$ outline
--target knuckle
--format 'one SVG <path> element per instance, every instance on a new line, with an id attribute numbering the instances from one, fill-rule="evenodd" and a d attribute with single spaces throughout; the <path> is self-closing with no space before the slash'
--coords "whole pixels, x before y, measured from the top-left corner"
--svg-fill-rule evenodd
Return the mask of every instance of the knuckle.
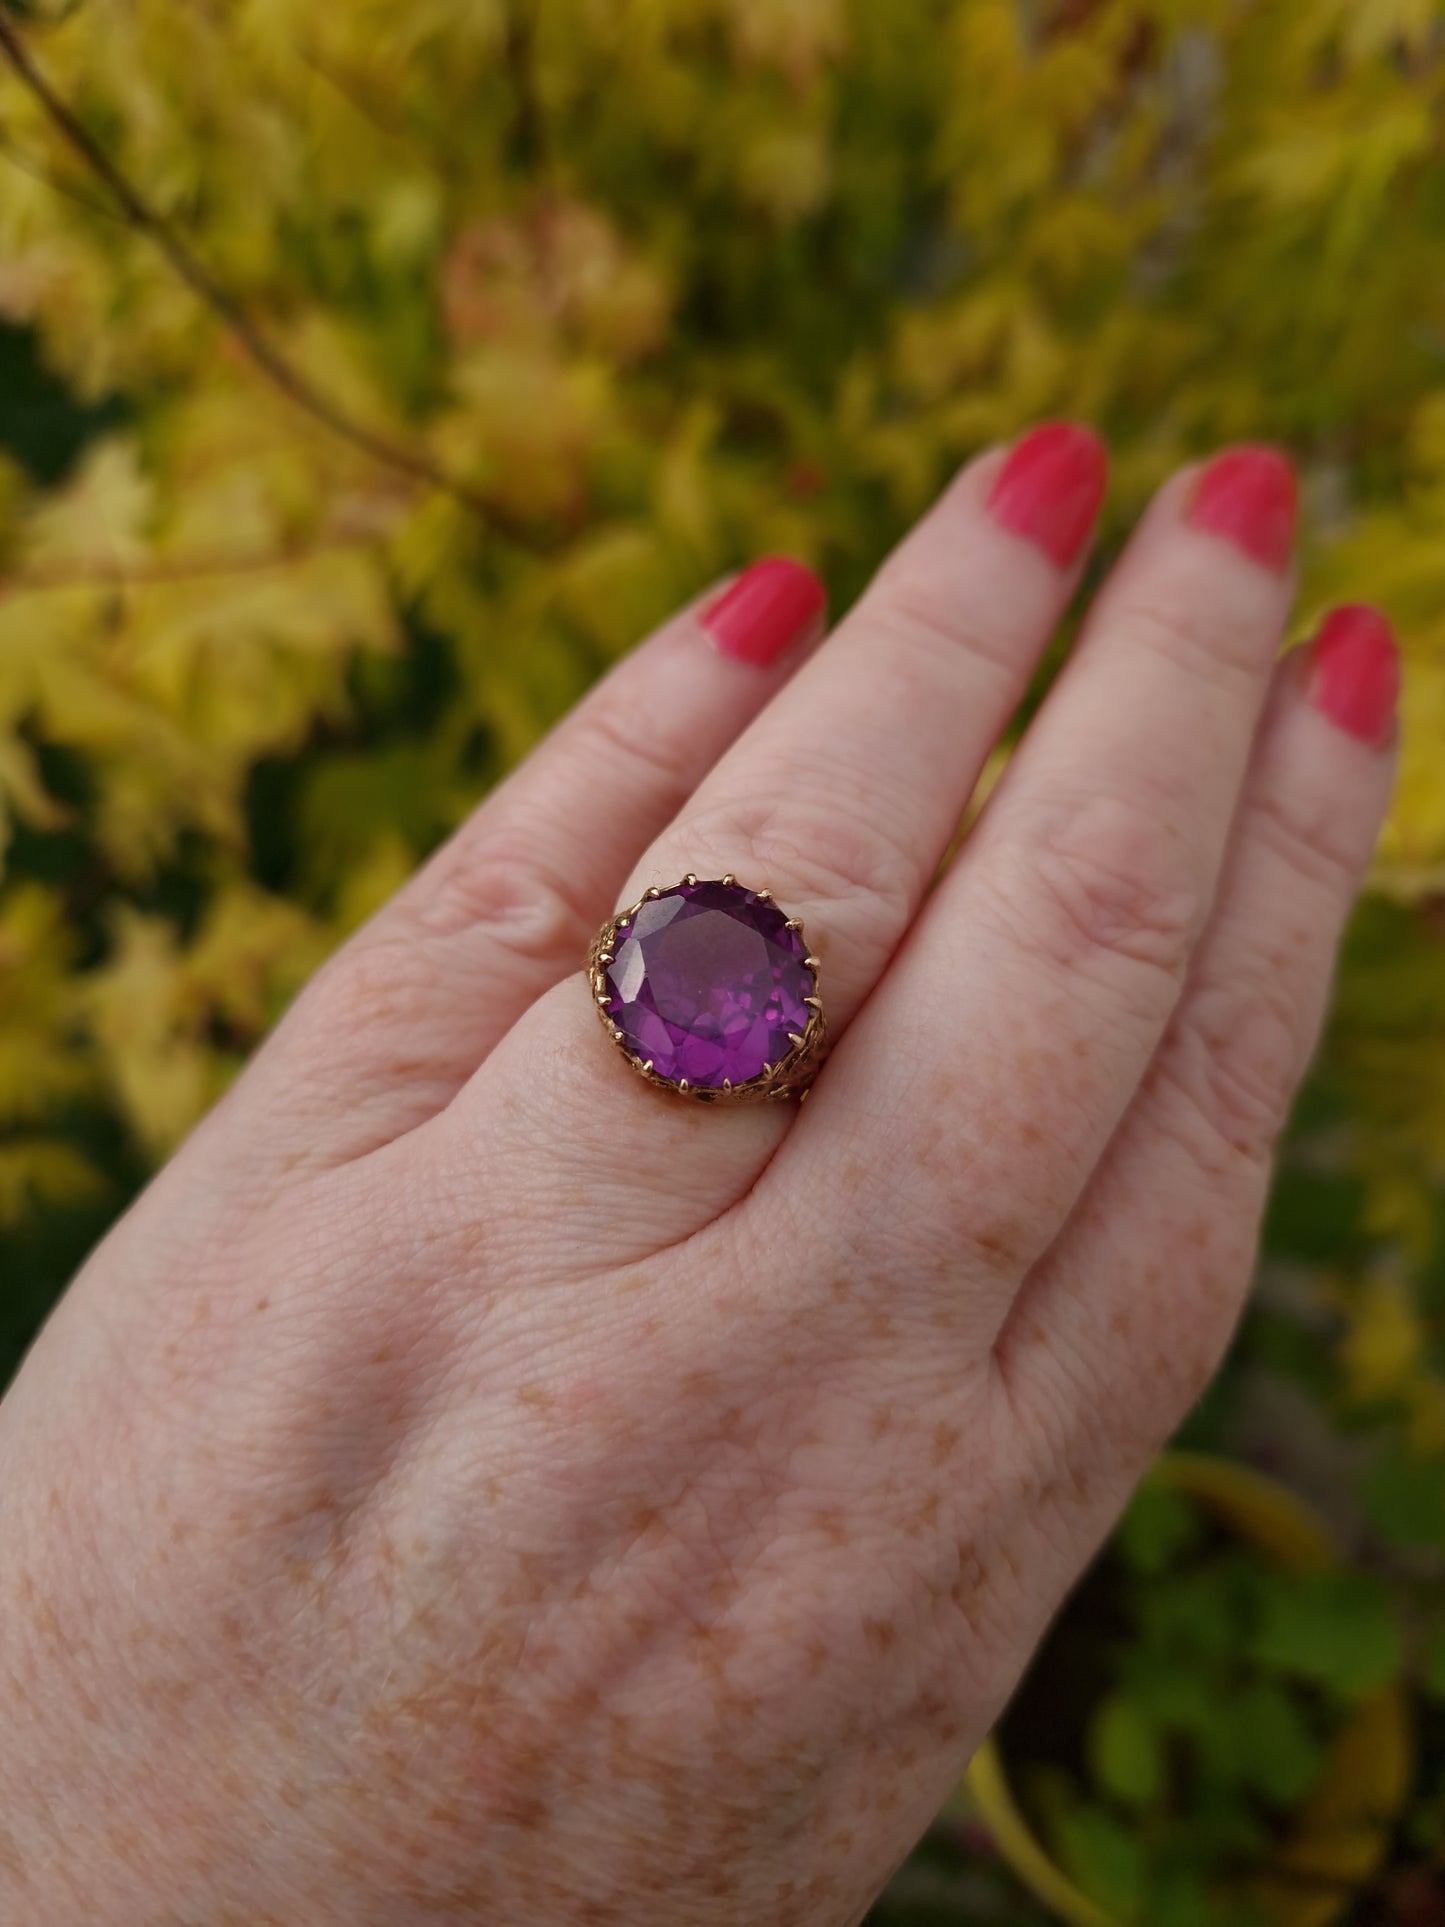
<path id="1" fill-rule="evenodd" d="M 1248 1166 L 1268 1163 L 1303 1067 L 1304 1045 L 1300 1007 L 1288 1000 L 1284 989 L 1261 981 L 1252 985 L 1233 982 L 1201 985 L 1190 994 L 1187 1010 L 1160 1052 L 1152 1076 L 1162 1088 L 1162 1110 L 1173 1118 L 1171 1129 L 1199 1165 L 1210 1171 L 1230 1170 L 1242 1161 Z"/>
<path id="2" fill-rule="evenodd" d="M 1017 874 L 1005 897 L 1023 940 L 1055 964 L 1070 969 L 1095 969 L 1102 963 L 1122 961 L 1159 974 L 1175 985 L 1181 980 L 1203 915 L 1203 894 L 1184 842 L 1159 813 L 1105 795 L 1051 806 L 1033 827 L 1027 865 L 1010 865 Z"/>
<path id="3" fill-rule="evenodd" d="M 1143 650 L 1197 680 L 1225 687 L 1258 680 L 1266 669 L 1274 648 L 1274 634 L 1246 609 L 1232 607 L 1218 580 L 1208 583 L 1180 580 L 1130 602 L 1120 624 L 1129 647 Z"/>
<path id="4" fill-rule="evenodd" d="M 420 1023 L 434 1006 L 435 974 L 430 962 L 415 944 L 395 935 L 359 938 L 339 953 L 314 981 L 315 1006 L 326 1013 L 326 1028 L 350 1035 L 406 1029 Z"/>
<path id="5" fill-rule="evenodd" d="M 298 999 L 294 1018 L 299 1036 L 313 1038 L 313 1048 L 328 1057 L 339 1040 L 420 1037 L 435 1033 L 439 1016 L 469 980 L 465 972 L 478 944 L 500 980 L 506 978 L 510 962 L 520 985 L 535 994 L 539 970 L 559 976 L 582 964 L 586 942 L 605 910 L 580 902 L 573 889 L 537 863 L 523 862 L 499 844 L 462 835 L 373 924 L 357 934 L 325 964 Z"/>
<path id="6" fill-rule="evenodd" d="M 1002 623 L 984 625 L 973 620 L 955 577 L 922 570 L 905 557 L 893 565 L 884 564 L 864 604 L 868 619 L 893 641 L 914 650 L 955 658 L 963 654 L 985 664 L 1012 685 L 1032 658 L 1018 637 Z"/>
<path id="7" fill-rule="evenodd" d="M 783 797 L 762 794 L 736 795 L 702 806 L 684 825 L 688 866 L 698 870 L 709 856 L 719 871 L 736 870 L 743 881 L 774 889 L 782 902 L 815 901 L 835 909 L 856 902 L 876 928 L 880 908 L 893 926 L 901 926 L 912 899 L 916 866 L 899 839 L 851 798 L 820 782 L 800 783 Z"/>
<path id="8" fill-rule="evenodd" d="M 1055 1180 L 1045 1167 L 1047 1158 L 1035 1158 L 1027 1187 L 1019 1186 L 1008 1152 L 991 1148 L 971 1157 L 962 1148 L 979 1141 L 978 1093 L 958 1087 L 950 1098 L 929 1104 L 927 1133 L 916 1140 L 908 1130 L 898 1132 L 896 1146 L 884 1158 L 907 1157 L 912 1166 L 901 1206 L 876 1232 L 886 1252 L 906 1252 L 909 1267 L 917 1276 L 936 1278 L 941 1285 L 983 1284 L 991 1304 L 1000 1285 L 1017 1288 L 1052 1230 Z M 978 1319 L 978 1307 L 971 1291 L 958 1298 L 959 1319 Z"/>
<path id="9" fill-rule="evenodd" d="M 416 928 L 424 938 L 450 939 L 475 932 L 501 950 L 530 962 L 581 961 L 581 949 L 606 911 L 604 905 L 586 902 L 576 882 L 552 872 L 544 862 L 518 857 L 515 836 L 462 837 L 428 881 L 414 912 Z"/>
<path id="10" fill-rule="evenodd" d="M 1023 1529 L 1072 1569 L 1083 1561 L 1077 1535 L 1089 1532 L 1090 1517 L 1107 1487 L 1112 1468 L 1099 1436 L 1098 1387 L 1085 1363 L 1063 1357 L 1060 1348 L 1033 1346 L 1006 1327 L 989 1358 L 990 1377 L 999 1407 L 999 1423 L 1008 1437 L 1007 1462 L 1013 1470 L 1014 1499 Z M 1088 1450 L 1080 1451 L 1080 1436 L 1087 1428 Z"/>
<path id="11" fill-rule="evenodd" d="M 1329 897 L 1347 902 L 1354 895 L 1367 854 L 1358 847 L 1358 827 L 1349 811 L 1340 810 L 1337 796 L 1325 793 L 1271 788 L 1262 790 L 1252 801 L 1251 832 L 1280 860 L 1289 875 Z"/>
<path id="12" fill-rule="evenodd" d="M 1148 1250 L 1115 1251 L 1106 1286 L 1112 1308 L 1088 1334 L 1051 1329 L 1046 1312 L 1028 1311 L 1008 1322 L 994 1353 L 1008 1400 L 1010 1422 L 1025 1455 L 1036 1463 L 1073 1468 L 1085 1462 L 1106 1486 L 1135 1482 L 1209 1387 L 1231 1342 L 1251 1273 L 1252 1248 L 1237 1233 L 1210 1223 L 1207 1243 L 1197 1242 L 1198 1224 L 1158 1238 Z M 1093 1279 L 1081 1275 L 1076 1289 L 1088 1290 Z"/>
<path id="13" fill-rule="evenodd" d="M 1241 1297 L 1232 1292 L 1228 1299 L 1186 1305 L 1172 1322 L 1167 1335 L 1156 1338 L 1129 1361 L 1129 1391 L 1098 1411 L 1094 1435 L 1099 1456 L 1115 1475 L 1131 1484 L 1138 1480 L 1200 1401 L 1215 1378 L 1229 1344 L 1238 1315 Z"/>
<path id="14" fill-rule="evenodd" d="M 614 692 L 605 686 L 575 717 L 571 752 L 580 761 L 595 763 L 608 785 L 616 785 L 628 770 L 647 774 L 656 790 L 680 803 L 688 793 L 699 772 L 693 735 L 682 726 L 685 719 L 664 712 L 650 716 L 647 731 L 635 729 L 636 700 L 614 700 Z"/>

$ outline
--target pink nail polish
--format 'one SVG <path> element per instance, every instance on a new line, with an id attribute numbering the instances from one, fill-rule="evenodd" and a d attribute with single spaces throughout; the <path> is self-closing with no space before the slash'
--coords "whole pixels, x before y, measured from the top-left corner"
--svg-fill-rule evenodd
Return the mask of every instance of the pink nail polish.
<path id="1" fill-rule="evenodd" d="M 1291 463 L 1276 449 L 1263 445 L 1246 445 L 1225 451 L 1212 459 L 1199 476 L 1187 518 L 1191 526 L 1229 539 L 1248 556 L 1278 573 L 1288 566 L 1293 547 L 1297 515 L 1297 484 Z"/>
<path id="2" fill-rule="evenodd" d="M 1059 568 L 1067 568 L 1077 559 L 1095 524 L 1106 486 L 1108 457 L 1103 442 L 1088 428 L 1067 422 L 1045 423 L 1024 436 L 1013 448 L 989 495 L 988 510 L 998 525 L 1035 543 Z"/>
<path id="3" fill-rule="evenodd" d="M 820 581 L 803 565 L 787 557 L 769 557 L 753 563 L 701 615 L 701 625 L 722 653 L 762 668 L 769 665 L 822 618 L 827 597 Z"/>
<path id="4" fill-rule="evenodd" d="M 1386 617 L 1368 605 L 1349 605 L 1333 610 L 1326 618 L 1312 646 L 1308 695 L 1315 707 L 1348 734 L 1376 748 L 1387 747 L 1393 735 L 1401 681 L 1399 653 Z"/>

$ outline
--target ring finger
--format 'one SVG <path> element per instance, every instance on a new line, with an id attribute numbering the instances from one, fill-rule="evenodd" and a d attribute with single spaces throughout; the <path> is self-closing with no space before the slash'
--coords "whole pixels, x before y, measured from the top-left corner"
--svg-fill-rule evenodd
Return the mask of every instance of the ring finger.
<path id="1" fill-rule="evenodd" d="M 986 758 L 1015 708 L 1073 589 L 1106 484 L 1106 452 L 1091 431 L 1053 423 L 972 463 L 884 566 L 858 606 L 805 668 L 739 739 L 636 868 L 622 900 L 693 873 L 769 888 L 789 914 L 798 917 L 822 965 L 823 994 L 832 1027 L 846 1022 L 878 978 L 919 906 Z M 640 1131 L 677 1126 L 678 1109 L 630 1078 L 600 1045 L 581 978 L 560 987 L 498 1048 L 480 1082 L 522 1075 L 535 1092 L 538 1064 L 558 1064 L 577 1113 L 600 1120 L 573 1138 L 595 1184 L 607 1158 L 635 1167 Z M 715 1117 L 703 1137 L 673 1138 L 667 1163 L 669 1182 L 693 1213 L 720 1209 L 749 1181 L 783 1125 L 780 1112 L 766 1106 Z M 618 1129 L 625 1110 L 637 1131 Z"/>

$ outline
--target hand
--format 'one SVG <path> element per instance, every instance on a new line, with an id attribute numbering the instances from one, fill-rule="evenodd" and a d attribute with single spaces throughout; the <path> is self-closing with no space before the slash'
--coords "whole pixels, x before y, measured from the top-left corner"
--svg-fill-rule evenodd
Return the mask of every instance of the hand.
<path id="1" fill-rule="evenodd" d="M 1174 478 L 1151 507 L 962 853 L 924 901 L 967 799 L 1068 601 L 1105 481 L 1102 450 L 1085 431 L 1052 427 L 969 466 L 820 650 L 820 597 L 794 565 L 762 564 L 710 610 L 685 612 L 620 667 L 308 988 L 243 1078 L 91 1258 L 0 1408 L 0 1915 L 12 1923 L 793 1923 L 856 1922 L 996 1717 L 1049 1616 L 1222 1353 L 1245 1292 L 1274 1139 L 1317 1030 L 1335 941 L 1387 803 L 1397 667 L 1382 619 L 1355 609 L 1276 666 L 1289 600 L 1294 483 L 1279 456 L 1244 449 Z M 835 1047 L 806 1103 L 704 1109 L 634 1077 L 602 1031 L 579 965 L 590 934 L 617 904 L 690 871 L 771 886 L 816 950 Z"/>

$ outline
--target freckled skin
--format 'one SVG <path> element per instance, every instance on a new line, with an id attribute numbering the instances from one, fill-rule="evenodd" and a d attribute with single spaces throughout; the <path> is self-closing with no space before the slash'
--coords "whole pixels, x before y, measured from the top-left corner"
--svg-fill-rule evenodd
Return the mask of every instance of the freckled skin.
<path id="1" fill-rule="evenodd" d="M 55 1818 L 28 1820 L 22 1858 L 51 1825 L 130 1845 L 70 1856 L 69 1899 L 79 1918 L 128 1922 L 276 1916 L 316 1921 L 634 1919 L 656 1893 L 678 1923 L 783 1917 L 806 1923 L 858 1919 L 879 1880 L 947 1791 L 969 1737 L 984 1731 L 1028 1632 L 1007 1567 L 999 1588 L 982 1548 L 1025 1522 L 1024 1482 L 994 1463 L 989 1384 L 962 1359 L 896 1398 L 860 1397 L 860 1356 L 888 1355 L 907 1328 L 862 1278 L 799 1283 L 819 1312 L 799 1329 L 797 1370 L 780 1386 L 772 1363 L 790 1306 L 718 1291 L 659 1323 L 641 1308 L 668 1281 L 667 1257 L 632 1264 L 621 1296 L 612 1277 L 517 1275 L 512 1304 L 470 1331 L 476 1298 L 429 1292 L 424 1274 L 407 1273 L 408 1328 L 396 1319 L 402 1284 L 362 1238 L 338 1275 L 332 1255 L 276 1252 L 266 1313 L 256 1312 L 255 1249 L 216 1250 L 207 1261 L 208 1336 L 179 1377 L 168 1332 L 194 1328 L 195 1306 L 158 1284 L 133 1311 L 132 1379 L 99 1374 L 84 1396 L 108 1478 L 46 1487 L 42 1508 L 60 1527 L 0 1576 L 5 1670 L 37 1705 L 51 1706 L 58 1666 L 69 1681 L 60 1723 L 77 1737 L 104 1722 L 127 1768 L 79 1763 Z M 180 1624 L 146 1586 L 98 1605 L 120 1550 L 165 1543 L 172 1561 L 167 1596 L 188 1601 Z M 210 1466 L 140 1414 L 203 1411 Z M 571 1335 L 581 1297 L 610 1307 L 584 1348 Z M 147 1238 L 144 1206 L 113 1262 L 122 1267 Z M 719 1240 L 716 1277 L 734 1275 Z"/>
<path id="2" fill-rule="evenodd" d="M 235 1087 L 91 1258 L 0 1406 L 0 1919 L 6 1926 L 605 1927 L 855 1927 L 998 1715 L 1051 1614 L 1222 1354 L 1246 1289 L 1272 1143 L 1317 1019 L 1349 865 L 1289 858 L 1283 817 L 1251 857 L 1248 801 L 1207 790 L 1270 734 L 1242 678 L 1181 674 L 1182 729 L 1130 727 L 1128 673 L 1114 700 L 1083 705 L 1083 734 L 1046 704 L 951 870 L 919 914 L 937 854 L 872 766 L 887 748 L 872 680 L 865 753 L 783 805 L 759 782 L 711 821 L 725 863 L 750 850 L 819 903 L 825 983 L 844 985 L 838 1043 L 803 1106 L 693 1107 L 628 1076 L 604 1041 L 577 960 L 593 912 L 563 851 L 551 879 L 516 868 L 549 814 L 538 794 L 490 845 L 474 824 L 419 889 L 325 969 Z M 975 475 L 895 631 L 873 636 L 917 705 L 904 739 L 930 727 L 964 783 L 958 718 L 925 693 L 946 659 L 951 699 L 1012 704 L 1075 579 L 988 517 Z M 1211 618 L 1236 656 L 1253 636 L 1261 700 L 1283 620 L 1285 584 L 1182 531 L 1180 495 L 1142 542 L 1153 645 L 1102 651 L 1153 688 Z M 1357 744 L 1329 747 L 1299 697 L 1275 790 L 1315 773 L 1332 806 L 1354 785 L 1359 866 L 1385 795 Z M 948 656 L 942 609 L 980 616 L 1004 571 L 1020 605 L 984 660 Z M 688 787 L 662 755 L 631 775 L 654 783 L 657 825 L 676 821 Z M 476 1031 L 478 957 L 484 980 L 526 986 L 493 1035 Z M 1160 597 L 1193 580 L 1189 619 L 1158 646 Z M 487 869 L 503 846 L 501 892 L 521 938 L 498 935 Z M 1160 766 L 1130 800 L 1105 793 L 1141 752 Z M 943 971 L 890 1010 L 890 988 L 937 955 Z M 1246 834 L 1205 928 L 1226 830 Z M 958 815 L 936 770 L 920 770 L 948 835 Z M 582 739 L 583 763 L 624 741 L 617 719 Z M 983 563 L 967 596 L 947 572 L 966 550 Z M 811 758 L 850 732 L 790 731 Z M 632 860 L 619 846 L 580 871 L 607 879 Z M 1249 998 L 1276 957 L 1275 1010 Z M 1202 731 L 1197 711 L 1228 700 L 1239 713 Z M 711 644 L 688 674 L 733 674 Z"/>

